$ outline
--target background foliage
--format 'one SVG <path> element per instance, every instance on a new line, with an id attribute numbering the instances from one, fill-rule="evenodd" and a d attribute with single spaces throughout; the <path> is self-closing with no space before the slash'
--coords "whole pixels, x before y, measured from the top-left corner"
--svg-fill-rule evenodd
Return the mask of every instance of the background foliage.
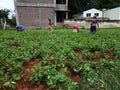
<path id="1" fill-rule="evenodd" d="M 72 18 L 72 16 L 78 13 L 81 13 L 85 10 L 92 9 L 90 8 L 95 8 L 101 10 L 103 8 L 109 9 L 120 6 L 120 0 L 68 0 L 69 2 L 69 10 L 70 10 L 69 14 L 69 18 Z"/>

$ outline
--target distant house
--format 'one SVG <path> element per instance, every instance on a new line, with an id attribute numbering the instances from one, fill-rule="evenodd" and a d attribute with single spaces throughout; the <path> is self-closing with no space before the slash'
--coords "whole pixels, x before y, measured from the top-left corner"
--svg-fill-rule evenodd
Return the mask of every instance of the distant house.
<path id="1" fill-rule="evenodd" d="M 102 11 L 98 10 L 94 8 L 87 10 L 83 12 L 83 17 L 94 17 L 92 16 L 102 17 Z"/>
<path id="2" fill-rule="evenodd" d="M 107 17 L 111 20 L 120 20 L 120 7 L 115 7 L 117 8 L 110 9 L 105 11 L 104 13 L 104 17 Z"/>
<path id="3" fill-rule="evenodd" d="M 94 8 L 84 11 L 82 12 L 84 13 L 79 13 L 73 16 L 75 20 L 76 19 L 81 19 L 90 18 L 94 16 L 98 16 L 96 17 L 101 18 L 102 16 L 102 11 L 98 10 Z"/>

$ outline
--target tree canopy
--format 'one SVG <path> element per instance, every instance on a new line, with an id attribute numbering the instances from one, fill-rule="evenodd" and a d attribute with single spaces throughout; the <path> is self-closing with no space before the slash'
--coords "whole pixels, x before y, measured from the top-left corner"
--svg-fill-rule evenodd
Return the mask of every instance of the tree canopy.
<path id="1" fill-rule="evenodd" d="M 11 25 L 12 26 L 16 26 L 16 24 L 15 15 L 13 13 L 12 18 L 13 19 L 9 19 L 8 16 L 9 16 L 11 11 L 8 9 L 1 9 L 0 12 L 0 28 L 3 27 L 1 28 L 5 29 L 7 24 Z"/>
<path id="2" fill-rule="evenodd" d="M 0 18 L 6 18 L 7 21 L 8 17 L 10 10 L 6 9 L 1 9 L 0 12 Z"/>
<path id="3" fill-rule="evenodd" d="M 101 10 L 103 8 L 109 9 L 120 6 L 120 0 L 68 0 L 69 2 L 68 1 L 69 5 L 68 7 L 70 11 L 69 14 L 69 18 L 70 18 L 74 15 L 78 13 L 82 13 L 84 11 L 89 9 L 94 8 Z"/>

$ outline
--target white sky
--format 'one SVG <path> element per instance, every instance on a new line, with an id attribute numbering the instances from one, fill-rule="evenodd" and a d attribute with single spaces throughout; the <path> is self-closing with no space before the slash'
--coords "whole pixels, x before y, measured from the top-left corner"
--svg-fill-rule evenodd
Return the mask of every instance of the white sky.
<path id="1" fill-rule="evenodd" d="M 0 9 L 5 9 L 14 10 L 14 0 L 0 0 Z"/>

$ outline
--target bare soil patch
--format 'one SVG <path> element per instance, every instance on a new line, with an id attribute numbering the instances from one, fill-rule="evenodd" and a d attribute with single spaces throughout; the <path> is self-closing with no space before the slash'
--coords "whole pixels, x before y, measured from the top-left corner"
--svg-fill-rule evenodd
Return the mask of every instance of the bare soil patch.
<path id="1" fill-rule="evenodd" d="M 76 82 L 80 83 L 82 79 L 80 75 L 80 74 L 74 72 L 72 69 L 68 68 L 68 71 L 67 76 L 71 78 L 74 82 Z"/>
<path id="2" fill-rule="evenodd" d="M 42 84 L 38 86 L 33 84 L 29 81 L 29 76 L 35 72 L 31 69 L 36 65 L 36 64 L 40 62 L 40 59 L 33 59 L 35 60 L 30 60 L 29 62 L 24 64 L 23 67 L 24 65 L 24 71 L 23 69 L 24 74 L 23 78 L 17 82 L 16 90 L 50 90 L 45 83 L 42 83 Z"/>

